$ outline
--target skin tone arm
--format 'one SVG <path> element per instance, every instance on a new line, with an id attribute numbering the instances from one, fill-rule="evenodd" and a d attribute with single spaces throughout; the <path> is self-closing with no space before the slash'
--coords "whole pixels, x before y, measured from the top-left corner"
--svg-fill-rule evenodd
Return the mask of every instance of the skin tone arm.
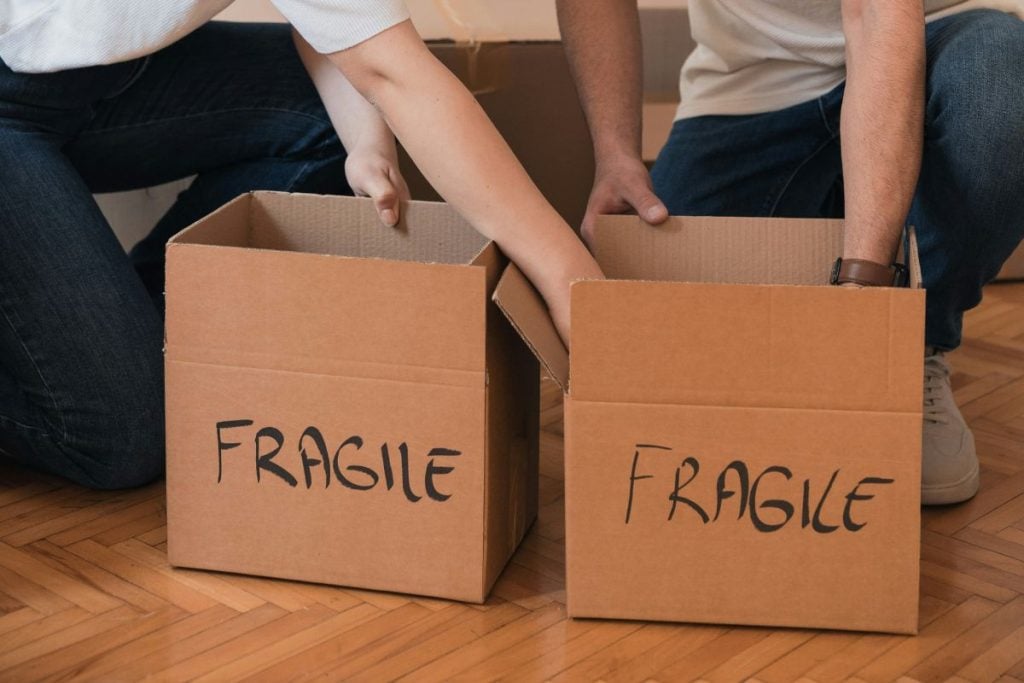
<path id="1" fill-rule="evenodd" d="M 333 125 L 347 153 L 345 169 L 348 182 L 355 195 L 371 197 L 383 222 L 390 226 L 396 225 L 400 216 L 401 200 L 409 200 L 409 190 L 400 172 L 394 135 L 376 109 L 359 93 L 327 58 L 317 52 L 294 30 L 293 37 L 300 56 L 324 104 Z"/>
<path id="2" fill-rule="evenodd" d="M 653 193 L 650 177 L 641 159 L 642 64 L 639 18 L 636 0 L 557 0 L 558 17 L 569 62 L 593 139 L 596 165 L 595 180 L 583 225 L 583 237 L 589 240 L 596 215 L 636 211 L 647 223 L 658 224 L 668 219 L 667 209 Z"/>
<path id="3" fill-rule="evenodd" d="M 892 263 L 917 182 L 923 149 L 925 80 L 924 12 L 922 0 L 842 0 L 843 27 L 846 39 L 847 81 L 841 116 L 841 139 L 846 205 L 844 257 L 869 260 L 886 265 Z"/>
<path id="4" fill-rule="evenodd" d="M 362 96 L 376 107 L 435 189 L 479 231 L 496 242 L 534 284 L 544 298 L 562 338 L 569 343 L 569 286 L 573 280 L 603 277 L 598 265 L 561 216 L 547 203 L 469 91 L 429 51 L 408 20 L 356 46 L 327 56 Z"/>

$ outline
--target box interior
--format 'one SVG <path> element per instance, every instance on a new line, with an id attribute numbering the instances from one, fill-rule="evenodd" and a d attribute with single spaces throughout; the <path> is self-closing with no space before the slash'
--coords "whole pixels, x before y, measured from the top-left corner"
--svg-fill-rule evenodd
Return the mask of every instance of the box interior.
<path id="1" fill-rule="evenodd" d="M 342 203 L 326 203 L 321 196 L 265 192 L 255 192 L 237 199 L 174 238 L 173 243 L 236 247 L 339 256 L 460 265 L 476 264 L 489 241 L 447 206 L 429 202 L 414 201 L 403 204 L 399 226 L 391 228 L 381 223 L 371 199 L 361 198 Z"/>
<path id="2" fill-rule="evenodd" d="M 631 216 L 607 216 L 597 223 L 594 243 L 595 255 L 609 279 L 740 284 L 827 285 L 832 262 L 842 253 L 843 225 L 842 220 L 746 218 L 674 217 L 654 229 Z"/>

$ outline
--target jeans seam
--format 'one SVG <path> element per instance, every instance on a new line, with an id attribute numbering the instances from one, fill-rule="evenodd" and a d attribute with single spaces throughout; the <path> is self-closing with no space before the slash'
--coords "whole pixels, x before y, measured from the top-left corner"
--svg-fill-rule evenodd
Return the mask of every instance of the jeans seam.
<path id="1" fill-rule="evenodd" d="M 19 421 L 2 414 L 0 414 L 0 422 L 8 423 L 20 429 L 32 432 L 35 434 L 49 438 L 49 433 L 44 429 L 35 426 L 24 424 Z"/>
<path id="2" fill-rule="evenodd" d="M 323 123 L 321 118 L 312 114 L 284 108 L 266 107 L 245 107 L 247 108 L 227 109 L 195 113 L 172 117 L 157 119 L 149 121 L 102 128 L 84 131 L 77 137 L 82 138 L 89 136 L 146 127 L 151 125 L 175 122 L 194 119 L 212 115 L 247 113 L 258 112 L 285 113 L 299 116 Z"/>
<path id="3" fill-rule="evenodd" d="M 106 96 L 103 100 L 111 100 L 123 94 L 137 82 L 145 72 L 151 59 L 151 55 L 146 55 L 136 67 L 135 70 L 124 84 L 114 92 Z"/>
<path id="4" fill-rule="evenodd" d="M 833 140 L 837 134 L 832 128 L 829 122 L 823 103 L 823 97 L 818 97 L 817 102 L 818 107 L 822 120 L 823 124 L 826 130 L 832 137 Z"/>
<path id="5" fill-rule="evenodd" d="M 767 196 L 763 206 L 768 209 L 767 212 L 762 212 L 769 216 L 774 216 L 777 210 L 778 205 L 786 191 L 792 183 L 794 179 L 801 169 L 828 146 L 834 142 L 838 136 L 834 134 L 819 146 L 796 166 L 786 179 L 777 192 L 775 192 L 773 201 L 771 193 Z"/>
<path id="6" fill-rule="evenodd" d="M 2 315 L 7 325 L 11 330 L 15 338 L 18 342 L 43 386 L 49 398 L 55 413 L 59 418 L 62 437 L 62 441 L 67 441 L 67 424 L 63 413 L 59 408 L 57 404 L 56 398 L 49 384 L 46 380 L 34 357 L 29 350 L 23 339 L 19 334 L 8 313 L 3 302 L 0 302 L 0 315 Z M 45 430 L 38 430 L 45 433 Z"/>

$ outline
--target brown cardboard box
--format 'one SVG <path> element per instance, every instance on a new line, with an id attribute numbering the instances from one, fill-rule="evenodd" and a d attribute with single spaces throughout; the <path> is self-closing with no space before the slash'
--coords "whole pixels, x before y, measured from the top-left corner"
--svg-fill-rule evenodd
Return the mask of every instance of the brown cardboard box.
<path id="1" fill-rule="evenodd" d="M 1001 280 L 1017 280 L 1024 279 L 1024 243 L 1022 243 L 1004 264 L 997 278 Z"/>
<path id="2" fill-rule="evenodd" d="M 916 632 L 919 564 L 919 511 L 924 294 L 920 289 L 826 287 L 829 265 L 841 252 L 842 228 L 839 221 L 772 219 L 676 218 L 655 229 L 632 217 L 605 217 L 597 224 L 595 254 L 611 281 L 576 282 L 572 287 L 572 367 L 537 294 L 513 265 L 503 277 L 494 297 L 568 394 L 565 401 L 566 530 L 568 611 L 572 616 Z"/>
<path id="3" fill-rule="evenodd" d="M 578 230 L 584 214 L 594 175 L 593 151 L 589 132 L 575 89 L 561 43 L 556 41 L 527 41 L 523 42 L 489 41 L 475 44 L 431 42 L 430 49 L 473 93 L 543 195 L 573 228 Z M 403 154 L 402 168 L 414 198 L 435 200 L 439 197 L 408 157 Z"/>
<path id="4" fill-rule="evenodd" d="M 167 254 L 167 309 L 168 553 L 171 564 L 481 602 L 537 514 L 537 366 L 489 297 L 507 261 L 446 205 L 415 202 L 406 207 L 399 229 L 381 226 L 370 200 L 258 192 L 240 197 L 173 238 Z"/>

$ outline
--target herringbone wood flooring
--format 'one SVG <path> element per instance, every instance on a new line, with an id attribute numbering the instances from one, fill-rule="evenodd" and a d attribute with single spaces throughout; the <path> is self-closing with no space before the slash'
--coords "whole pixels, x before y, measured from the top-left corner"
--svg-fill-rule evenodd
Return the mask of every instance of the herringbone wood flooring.
<path id="1" fill-rule="evenodd" d="M 561 397 L 549 381 L 544 386 L 540 518 L 484 607 L 256 578 L 170 569 L 166 560 L 163 484 L 121 493 L 94 493 L 0 464 L 0 680 L 136 680 L 149 676 L 162 680 L 289 680 L 302 677 L 337 679 L 488 680 L 738 680 L 752 677 L 762 681 L 905 680 L 1024 681 L 1024 284 L 990 286 L 985 303 L 967 317 L 967 340 L 954 357 L 956 394 L 976 435 L 983 468 L 982 493 L 966 505 L 924 511 L 922 547 L 921 634 L 914 637 L 768 629 L 567 620 L 564 611 L 561 428 Z"/>

